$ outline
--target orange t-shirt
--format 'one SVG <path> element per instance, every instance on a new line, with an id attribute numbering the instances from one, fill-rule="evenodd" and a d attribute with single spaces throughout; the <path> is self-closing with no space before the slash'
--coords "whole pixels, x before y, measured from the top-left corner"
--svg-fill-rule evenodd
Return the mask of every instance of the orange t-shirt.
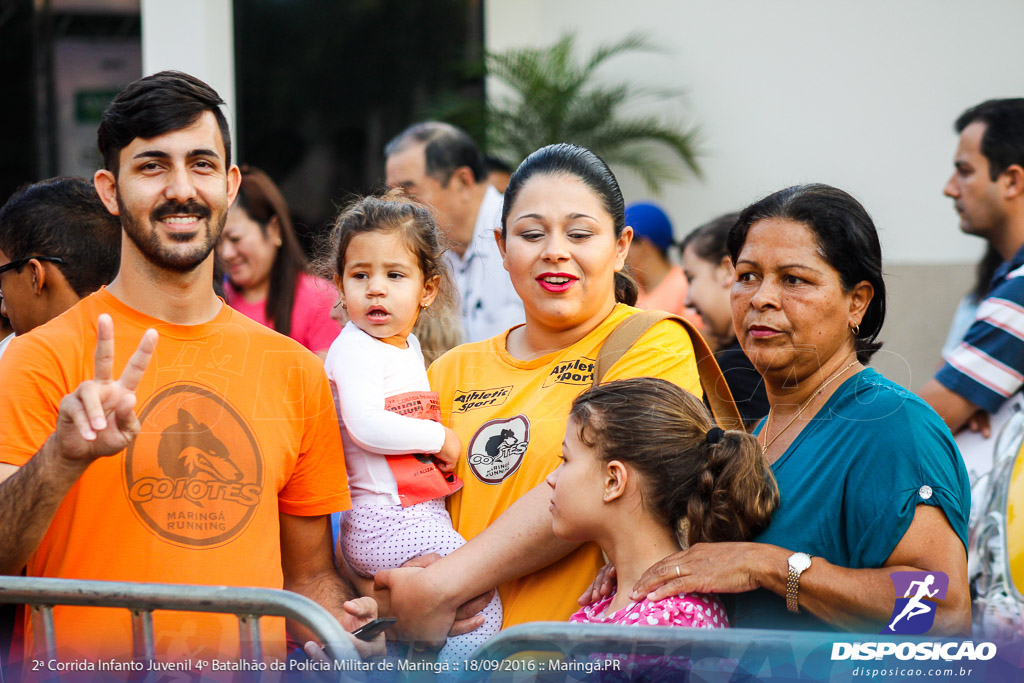
<path id="1" fill-rule="evenodd" d="M 684 304 L 688 288 L 688 282 L 682 268 L 678 266 L 673 266 L 658 285 L 649 292 L 641 290 L 638 296 L 637 307 L 646 310 L 660 310 L 685 317 L 699 329 L 703 329 L 703 322 L 698 314 L 692 309 L 688 309 Z"/>
<path id="2" fill-rule="evenodd" d="M 525 493 L 539 484 L 557 467 L 570 408 L 575 397 L 591 386 L 595 360 L 601 345 L 618 324 L 638 309 L 619 304 L 598 327 L 570 347 L 527 361 L 514 358 L 506 350 L 506 333 L 485 341 L 459 346 L 433 363 L 428 372 L 432 388 L 439 392 L 443 421 L 460 436 L 465 456 L 459 459 L 455 472 L 464 482 L 463 488 L 448 499 L 454 528 L 468 540 L 479 534 Z M 552 565 L 499 587 L 506 627 L 530 621 L 566 621 L 579 607 L 575 600 L 592 581 L 602 564 L 600 548 L 588 542 Z M 663 321 L 650 328 L 607 372 L 604 381 L 649 375 L 671 381 L 701 397 L 702 393 L 692 343 L 684 328 L 672 321 Z"/>
<path id="3" fill-rule="evenodd" d="M 103 311 L 113 316 L 115 337 L 114 376 L 118 378 L 147 327 L 157 328 L 160 338 L 137 392 L 141 433 L 126 451 L 94 462 L 68 492 L 26 570 L 29 576 L 125 581 L 282 588 L 283 582 L 278 515 L 319 516 L 350 507 L 340 435 L 328 382 L 320 361 L 297 343 L 254 322 L 225 305 L 211 322 L 193 326 L 173 325 L 141 314 L 102 289 L 79 303 L 63 315 L 13 342 L 0 362 L 0 462 L 24 466 L 54 430 L 60 400 L 93 374 L 97 319 Z M 160 658 L 229 658 L 238 656 L 239 630 L 234 616 L 158 611 L 154 613 L 155 644 Z M 56 607 L 54 613 L 59 654 L 95 658 L 131 656 L 131 622 L 127 609 Z M 284 656 L 284 619 L 262 619 L 265 652 L 272 657 Z"/>

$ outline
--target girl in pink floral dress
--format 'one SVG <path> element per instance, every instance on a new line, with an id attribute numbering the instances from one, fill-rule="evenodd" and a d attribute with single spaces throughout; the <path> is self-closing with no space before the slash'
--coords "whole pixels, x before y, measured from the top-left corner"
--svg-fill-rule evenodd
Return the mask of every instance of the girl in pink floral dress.
<path id="1" fill-rule="evenodd" d="M 710 628 L 728 627 L 728 619 L 717 596 L 702 594 L 681 594 L 654 602 L 629 600 L 629 590 L 646 569 L 685 544 L 747 540 L 766 527 L 778 502 L 778 491 L 759 445 L 747 432 L 718 429 L 701 400 L 670 382 L 653 378 L 637 378 L 606 383 L 585 392 L 574 401 L 563 444 L 562 464 L 546 479 L 553 492 L 550 508 L 555 536 L 571 541 L 596 541 L 615 568 L 616 591 L 595 600 L 570 617 L 572 622 L 629 625 Z"/>

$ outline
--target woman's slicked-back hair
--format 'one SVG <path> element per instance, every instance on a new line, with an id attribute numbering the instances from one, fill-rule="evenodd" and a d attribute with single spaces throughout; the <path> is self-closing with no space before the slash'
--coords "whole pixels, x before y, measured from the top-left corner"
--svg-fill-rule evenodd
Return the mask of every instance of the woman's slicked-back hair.
<path id="1" fill-rule="evenodd" d="M 884 322 L 886 309 L 886 295 L 882 267 L 881 249 L 876 228 L 869 214 L 855 198 L 840 189 L 824 184 L 808 184 L 790 187 L 771 194 L 755 202 L 743 210 L 728 236 L 729 255 L 735 264 L 751 227 L 759 221 L 771 219 L 787 220 L 803 224 L 814 233 L 822 257 L 839 273 L 842 286 L 847 292 L 862 281 L 870 282 L 874 292 L 854 340 L 858 360 L 866 364 L 883 343 L 876 341 Z"/>
<path id="2" fill-rule="evenodd" d="M 265 304 L 265 313 L 267 320 L 272 322 L 274 329 L 284 335 L 289 336 L 297 284 L 301 274 L 308 271 L 308 261 L 297 236 L 285 198 L 271 178 L 262 170 L 244 164 L 241 168 L 241 182 L 234 206 L 244 211 L 248 217 L 257 223 L 264 238 L 268 236 L 268 228 L 271 221 L 276 219 L 282 241 L 270 270 L 269 291 Z"/>
<path id="3" fill-rule="evenodd" d="M 540 148 L 528 156 L 512 174 L 505 192 L 501 220 L 501 238 L 506 239 L 508 215 L 522 188 L 529 180 L 538 175 L 569 176 L 578 179 L 598 196 L 604 208 L 612 218 L 615 238 L 619 239 L 625 226 L 623 195 L 615 176 L 602 158 L 587 148 L 569 143 L 557 143 Z M 615 286 L 616 300 L 631 305 L 635 304 L 638 294 L 637 283 L 625 272 L 617 272 Z"/>
<path id="4" fill-rule="evenodd" d="M 616 237 L 620 236 L 625 225 L 623 196 L 617 181 L 610 169 L 601 157 L 584 147 L 567 143 L 559 143 L 543 147 L 529 155 L 511 175 L 504 197 L 502 212 L 502 237 L 505 235 L 508 215 L 522 187 L 533 177 L 539 175 L 565 175 L 577 178 L 590 188 L 601 200 L 603 206 L 612 218 Z"/>

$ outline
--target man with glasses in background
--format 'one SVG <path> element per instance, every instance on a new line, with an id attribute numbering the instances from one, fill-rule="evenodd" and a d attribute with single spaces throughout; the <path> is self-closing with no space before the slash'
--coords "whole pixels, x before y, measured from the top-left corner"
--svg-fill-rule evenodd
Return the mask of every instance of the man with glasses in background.
<path id="1" fill-rule="evenodd" d="M 118 218 L 107 211 L 91 182 L 81 178 L 57 177 L 19 188 L 0 210 L 0 312 L 8 318 L 15 334 L 21 335 L 63 313 L 82 298 L 108 284 L 117 273 L 120 251 L 120 224 Z M 0 341 L 1 356 L 12 337 Z"/>

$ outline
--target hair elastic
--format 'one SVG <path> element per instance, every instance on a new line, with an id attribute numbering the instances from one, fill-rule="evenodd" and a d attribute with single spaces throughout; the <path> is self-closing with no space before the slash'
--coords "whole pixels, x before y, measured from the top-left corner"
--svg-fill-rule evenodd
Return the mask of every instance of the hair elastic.
<path id="1" fill-rule="evenodd" d="M 705 441 L 709 444 L 717 444 L 724 436 L 725 432 L 722 428 L 715 426 L 710 429 L 706 432 Z"/>

